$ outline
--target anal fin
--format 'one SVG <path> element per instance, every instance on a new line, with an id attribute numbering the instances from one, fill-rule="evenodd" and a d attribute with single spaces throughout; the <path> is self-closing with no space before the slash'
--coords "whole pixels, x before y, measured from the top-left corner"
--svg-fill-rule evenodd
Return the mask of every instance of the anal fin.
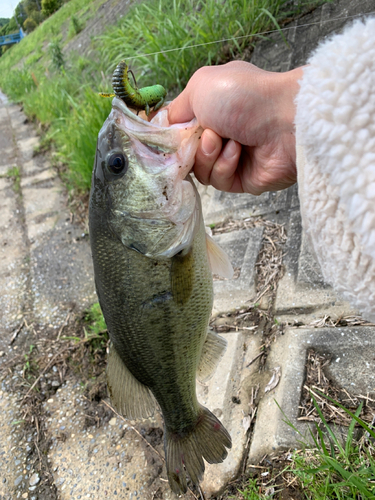
<path id="1" fill-rule="evenodd" d="M 197 371 L 197 379 L 201 382 L 205 382 L 211 378 L 215 371 L 218 365 L 226 350 L 227 342 L 224 338 L 221 337 L 211 330 L 208 330 L 207 335 L 205 342 L 203 346 L 200 360 Z"/>
<path id="2" fill-rule="evenodd" d="M 128 369 L 120 357 L 113 345 L 111 345 L 108 357 L 107 370 L 107 384 L 111 400 L 117 411 L 123 416 L 130 419 L 146 418 L 152 416 L 155 410 L 157 404 L 155 398 L 147 387 L 136 379 L 132 373 Z"/>

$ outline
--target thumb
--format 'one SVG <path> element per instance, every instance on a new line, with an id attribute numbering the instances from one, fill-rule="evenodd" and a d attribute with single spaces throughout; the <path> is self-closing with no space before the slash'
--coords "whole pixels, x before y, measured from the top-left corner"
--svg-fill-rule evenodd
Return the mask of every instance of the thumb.
<path id="1" fill-rule="evenodd" d="M 192 108 L 190 100 L 190 93 L 187 87 L 181 94 L 168 105 L 168 117 L 170 124 L 177 123 L 182 123 L 187 122 L 193 119 L 195 115 Z"/>

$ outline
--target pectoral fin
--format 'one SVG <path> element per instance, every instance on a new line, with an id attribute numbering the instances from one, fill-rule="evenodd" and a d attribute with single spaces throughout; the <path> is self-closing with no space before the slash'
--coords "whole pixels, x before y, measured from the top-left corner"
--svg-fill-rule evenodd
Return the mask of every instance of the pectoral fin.
<path id="1" fill-rule="evenodd" d="M 206 244 L 209 261 L 211 270 L 213 274 L 216 274 L 225 278 L 231 279 L 234 273 L 232 265 L 227 255 L 210 236 L 206 232 Z"/>
<path id="2" fill-rule="evenodd" d="M 108 358 L 107 371 L 107 381 L 110 397 L 113 404 L 119 413 L 125 417 L 131 419 L 146 418 L 152 416 L 156 406 L 156 402 L 153 395 L 147 387 L 137 380 L 124 364 L 113 345 L 111 346 Z"/>
<path id="3" fill-rule="evenodd" d="M 200 360 L 197 371 L 197 379 L 201 382 L 205 382 L 211 378 L 215 371 L 219 363 L 225 352 L 227 344 L 226 340 L 218 335 L 214 332 L 208 329 L 207 336 L 205 342 L 203 346 Z"/>

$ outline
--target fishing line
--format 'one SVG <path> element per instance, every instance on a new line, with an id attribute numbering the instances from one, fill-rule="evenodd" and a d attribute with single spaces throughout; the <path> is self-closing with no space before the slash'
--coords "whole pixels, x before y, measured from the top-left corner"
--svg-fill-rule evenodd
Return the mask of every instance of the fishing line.
<path id="1" fill-rule="evenodd" d="M 182 47 L 167 49 L 151 53 L 145 53 L 140 55 L 128 57 L 125 59 L 129 60 L 152 56 L 160 54 L 165 54 L 170 52 L 181 51 L 188 49 L 205 46 L 213 44 L 253 37 L 256 36 L 264 35 L 281 32 L 304 27 L 313 26 L 318 24 L 337 21 L 342 20 L 351 19 L 356 17 L 367 16 L 375 14 L 375 10 L 366 14 L 362 13 L 349 16 L 341 17 L 332 19 L 322 20 L 321 21 L 283 28 L 257 33 L 222 39 L 209 42 L 200 43 Z"/>

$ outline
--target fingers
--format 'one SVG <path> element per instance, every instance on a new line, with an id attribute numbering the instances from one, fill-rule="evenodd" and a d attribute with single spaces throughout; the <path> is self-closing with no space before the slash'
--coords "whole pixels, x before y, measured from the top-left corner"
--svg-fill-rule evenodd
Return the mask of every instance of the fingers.
<path id="1" fill-rule="evenodd" d="M 242 192 L 241 182 L 236 172 L 241 153 L 241 145 L 237 142 L 233 140 L 229 140 L 222 149 L 222 141 L 221 137 L 211 130 L 207 128 L 203 133 L 199 147 L 196 154 L 196 160 L 194 168 L 195 175 L 200 182 L 206 185 L 211 184 L 217 189 L 225 191 L 238 192 Z"/>
<path id="2" fill-rule="evenodd" d="M 190 101 L 190 92 L 188 86 L 182 93 L 177 96 L 168 106 L 168 118 L 170 124 L 188 122 L 194 118 L 194 113 Z"/>

